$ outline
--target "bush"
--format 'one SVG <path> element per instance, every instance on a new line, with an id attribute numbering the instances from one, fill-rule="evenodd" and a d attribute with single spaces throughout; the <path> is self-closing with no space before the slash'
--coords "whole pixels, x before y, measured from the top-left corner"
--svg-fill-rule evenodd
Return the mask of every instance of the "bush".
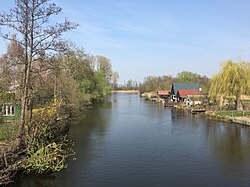
<path id="1" fill-rule="evenodd" d="M 60 142 L 53 142 L 46 144 L 42 143 L 39 141 L 34 141 L 30 142 L 29 147 L 27 151 L 27 156 L 26 161 L 22 163 L 21 168 L 25 170 L 26 173 L 33 172 L 37 174 L 60 171 L 61 169 L 66 168 L 66 158 L 74 154 L 74 151 L 70 148 L 68 148 L 70 143 L 65 136 L 65 137 L 62 138 Z"/>

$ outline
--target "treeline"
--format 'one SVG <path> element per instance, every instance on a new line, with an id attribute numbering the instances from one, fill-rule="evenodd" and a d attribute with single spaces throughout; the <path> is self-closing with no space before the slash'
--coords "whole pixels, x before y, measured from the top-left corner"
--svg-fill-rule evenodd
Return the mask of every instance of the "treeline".
<path id="1" fill-rule="evenodd" d="M 118 78 L 114 80 L 114 75 L 118 75 L 118 73 L 112 71 L 112 65 L 109 59 L 104 56 L 95 56 L 87 54 L 84 50 L 77 47 L 72 44 L 68 44 L 66 49 L 62 52 L 51 55 L 45 55 L 41 56 L 36 60 L 32 62 L 31 74 L 29 88 L 31 90 L 29 94 L 29 107 L 36 108 L 48 105 L 52 102 L 56 101 L 64 103 L 70 106 L 78 106 L 76 105 L 84 106 L 81 101 L 87 103 L 96 101 L 102 98 L 111 92 L 113 85 L 116 85 Z M 5 93 L 12 91 L 16 93 L 15 99 L 20 102 L 23 89 L 23 71 L 24 67 L 23 60 L 23 47 L 17 43 L 16 37 L 13 37 L 10 43 L 7 47 L 7 52 L 0 57 L 0 69 L 1 73 L 0 82 L 0 92 Z"/>
<path id="2" fill-rule="evenodd" d="M 160 90 L 170 90 L 171 88 L 171 84 L 174 83 L 199 83 L 204 93 L 208 93 L 210 85 L 210 79 L 206 76 L 199 75 L 199 74 L 187 71 L 183 71 L 183 72 L 178 73 L 176 77 L 170 76 L 149 76 L 145 77 L 143 83 L 142 82 L 139 86 L 139 89 L 140 93 L 155 91 Z"/>
<path id="3" fill-rule="evenodd" d="M 135 80 L 129 79 L 126 83 L 125 80 L 123 84 L 119 84 L 116 88 L 115 90 L 138 90 L 140 83 Z"/>

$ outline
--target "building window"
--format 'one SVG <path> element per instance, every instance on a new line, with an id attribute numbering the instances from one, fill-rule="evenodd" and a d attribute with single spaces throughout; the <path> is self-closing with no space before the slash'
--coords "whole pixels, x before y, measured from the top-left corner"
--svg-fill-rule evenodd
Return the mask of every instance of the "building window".
<path id="1" fill-rule="evenodd" d="M 15 107 L 12 105 L 5 105 L 1 107 L 1 112 L 3 115 L 4 116 L 14 116 L 15 114 Z"/>

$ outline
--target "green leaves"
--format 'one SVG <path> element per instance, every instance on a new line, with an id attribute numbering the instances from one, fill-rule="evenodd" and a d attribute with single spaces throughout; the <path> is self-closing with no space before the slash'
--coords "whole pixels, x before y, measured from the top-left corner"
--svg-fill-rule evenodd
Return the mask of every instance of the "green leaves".
<path id="1" fill-rule="evenodd" d="M 237 101 L 241 95 L 248 95 L 250 92 L 250 80 L 249 82 L 250 74 L 250 64 L 246 62 L 243 62 L 235 63 L 230 60 L 222 64 L 222 68 L 220 72 L 213 77 L 212 76 L 211 82 L 211 86 L 209 92 L 209 96 L 214 99 L 218 96 L 235 96 Z"/>
<path id="2" fill-rule="evenodd" d="M 48 144 L 39 143 L 35 141 L 31 143 L 31 145 L 27 151 L 27 157 L 25 162 L 21 164 L 21 168 L 23 168 L 27 173 L 32 172 L 39 174 L 49 172 L 54 172 L 59 171 L 64 168 L 66 168 L 66 160 L 70 155 L 74 155 L 74 151 L 70 148 L 66 149 L 65 147 L 67 147 L 69 143 L 69 142 L 66 137 L 63 137 L 61 141 L 59 142 L 52 142 Z"/>

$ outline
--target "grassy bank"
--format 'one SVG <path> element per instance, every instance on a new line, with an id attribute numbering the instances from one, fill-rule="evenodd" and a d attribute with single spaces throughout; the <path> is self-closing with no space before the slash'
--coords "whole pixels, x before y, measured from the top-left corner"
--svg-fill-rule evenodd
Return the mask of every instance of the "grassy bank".
<path id="1" fill-rule="evenodd" d="M 216 112 L 216 115 L 226 117 L 238 117 L 250 115 L 250 111 L 237 111 L 233 110 L 231 111 L 222 111 Z"/>

